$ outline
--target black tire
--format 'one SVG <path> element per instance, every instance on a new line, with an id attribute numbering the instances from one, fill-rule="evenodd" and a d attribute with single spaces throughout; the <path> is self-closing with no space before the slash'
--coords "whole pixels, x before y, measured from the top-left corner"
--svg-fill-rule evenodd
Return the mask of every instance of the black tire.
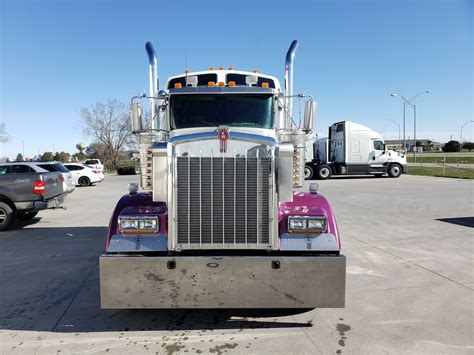
<path id="1" fill-rule="evenodd" d="M 0 202 L 0 231 L 8 230 L 11 227 L 15 220 L 16 214 L 14 210 L 6 203 L 4 202 Z"/>
<path id="2" fill-rule="evenodd" d="M 89 186 L 91 183 L 89 178 L 85 176 L 83 176 L 78 179 L 78 183 L 79 185 L 84 187 L 85 186 Z"/>
<path id="3" fill-rule="evenodd" d="M 319 165 L 316 170 L 316 178 L 320 180 L 325 180 L 331 177 L 332 175 L 332 171 L 330 166 L 325 164 L 321 165 Z"/>
<path id="4" fill-rule="evenodd" d="M 402 173 L 402 169 L 401 165 L 395 163 L 390 165 L 387 172 L 390 177 L 393 178 L 398 178 Z"/>
<path id="5" fill-rule="evenodd" d="M 19 220 L 23 221 L 27 221 L 33 219 L 38 213 L 38 211 L 23 212 L 19 211 L 21 212 L 17 212 L 16 217 Z"/>
<path id="6" fill-rule="evenodd" d="M 305 180 L 311 180 L 313 178 L 314 174 L 314 169 L 312 165 L 306 164 L 305 167 Z"/>

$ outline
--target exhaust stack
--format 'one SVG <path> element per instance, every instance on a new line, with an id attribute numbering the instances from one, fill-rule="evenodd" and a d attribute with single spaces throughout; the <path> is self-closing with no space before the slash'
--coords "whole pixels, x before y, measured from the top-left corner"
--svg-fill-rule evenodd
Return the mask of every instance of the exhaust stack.
<path id="1" fill-rule="evenodd" d="M 159 87 L 159 81 L 157 67 L 157 58 L 153 46 L 151 42 L 147 42 L 145 46 L 148 57 L 149 65 L 149 96 L 153 98 L 151 98 L 151 116 L 152 114 L 151 127 L 152 129 L 161 128 L 158 123 L 157 110 L 157 104 L 156 106 L 157 101 L 156 96 L 157 98 Z"/>
<path id="2" fill-rule="evenodd" d="M 298 45 L 298 41 L 294 40 L 291 44 L 286 55 L 285 66 L 285 96 L 293 96 L 293 65 L 294 59 Z M 290 120 L 292 113 L 292 107 L 293 97 L 286 97 L 286 109 L 285 120 L 284 124 L 280 128 L 286 129 L 291 127 Z"/>

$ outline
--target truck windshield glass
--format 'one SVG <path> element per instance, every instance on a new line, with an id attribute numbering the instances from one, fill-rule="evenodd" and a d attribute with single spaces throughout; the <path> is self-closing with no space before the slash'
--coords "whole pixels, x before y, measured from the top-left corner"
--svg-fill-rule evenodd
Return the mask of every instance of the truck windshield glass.
<path id="1" fill-rule="evenodd" d="M 235 94 L 227 95 L 223 94 L 213 95 L 208 94 L 204 95 L 199 94 L 183 95 L 172 95 L 170 99 L 171 121 L 171 129 L 176 129 L 224 125 L 234 127 L 244 127 L 269 128 L 273 128 L 273 96 L 261 94 L 254 95 L 246 94 Z"/>

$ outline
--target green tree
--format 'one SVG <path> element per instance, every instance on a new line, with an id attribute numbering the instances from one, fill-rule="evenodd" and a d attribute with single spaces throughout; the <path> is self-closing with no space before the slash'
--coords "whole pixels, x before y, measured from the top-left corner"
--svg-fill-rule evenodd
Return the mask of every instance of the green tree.
<path id="1" fill-rule="evenodd" d="M 474 142 L 466 142 L 462 144 L 462 149 L 467 149 L 469 152 L 474 149 Z"/>
<path id="2" fill-rule="evenodd" d="M 22 154 L 20 153 L 19 152 L 16 158 L 16 161 L 24 161 L 24 158 Z"/>
<path id="3" fill-rule="evenodd" d="M 43 161 L 50 161 L 54 160 L 54 154 L 51 152 L 46 152 L 42 154 L 41 159 Z"/>
<path id="4" fill-rule="evenodd" d="M 54 160 L 57 161 L 64 163 L 65 163 L 69 162 L 70 158 L 70 154 L 63 151 L 59 152 L 56 152 L 54 155 Z"/>
<path id="5" fill-rule="evenodd" d="M 460 143 L 458 141 L 452 140 L 448 142 L 442 147 L 443 152 L 459 152 L 461 147 Z"/>

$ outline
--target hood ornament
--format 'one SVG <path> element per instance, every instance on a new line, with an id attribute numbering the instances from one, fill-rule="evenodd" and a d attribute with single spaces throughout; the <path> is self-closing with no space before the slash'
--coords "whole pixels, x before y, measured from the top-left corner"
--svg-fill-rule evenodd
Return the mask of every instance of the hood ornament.
<path id="1" fill-rule="evenodd" d="M 229 133 L 229 127 L 225 126 L 219 126 L 217 130 L 217 138 L 219 139 L 220 145 L 220 151 L 221 153 L 225 153 L 227 150 L 227 142 L 230 134 Z"/>

